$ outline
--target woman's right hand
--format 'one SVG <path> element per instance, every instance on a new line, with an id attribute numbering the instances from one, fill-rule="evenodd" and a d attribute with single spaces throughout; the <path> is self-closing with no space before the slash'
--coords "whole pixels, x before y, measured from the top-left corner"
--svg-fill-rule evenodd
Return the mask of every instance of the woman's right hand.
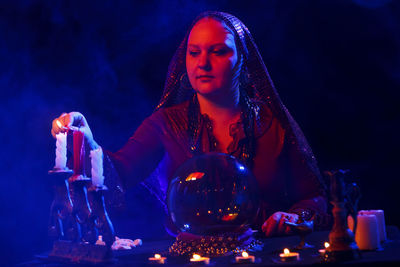
<path id="1" fill-rule="evenodd" d="M 94 141 L 93 135 L 89 126 L 85 118 L 81 113 L 77 112 L 71 112 L 69 113 L 63 113 L 57 118 L 53 120 L 52 124 L 51 135 L 55 138 L 58 133 L 64 133 L 70 130 L 78 130 L 84 133 L 86 144 L 89 146 L 90 150 L 96 149 L 100 146 Z M 58 125 L 57 120 L 59 123 Z"/>

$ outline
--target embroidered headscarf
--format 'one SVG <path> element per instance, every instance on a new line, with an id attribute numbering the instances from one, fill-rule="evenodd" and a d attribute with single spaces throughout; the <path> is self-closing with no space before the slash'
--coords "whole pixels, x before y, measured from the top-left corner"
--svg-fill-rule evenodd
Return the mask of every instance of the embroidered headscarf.
<path id="1" fill-rule="evenodd" d="M 195 19 L 186 35 L 174 55 L 169 65 L 167 76 L 162 97 L 155 110 L 175 105 L 192 98 L 195 91 L 182 87 L 182 78 L 186 72 L 186 54 L 188 38 L 192 28 L 200 20 L 207 17 L 214 18 L 225 23 L 225 24 L 234 34 L 237 47 L 239 53 L 242 57 L 241 83 L 240 88 L 249 98 L 266 103 L 271 110 L 273 115 L 278 119 L 285 130 L 290 151 L 295 151 L 302 163 L 307 165 L 311 175 L 317 175 L 321 181 L 320 174 L 315 157 L 302 132 L 298 125 L 282 102 L 275 88 L 256 45 L 247 27 L 236 17 L 228 13 L 212 11 L 208 11 L 201 14 Z M 256 113 L 256 107 L 253 111 Z"/>

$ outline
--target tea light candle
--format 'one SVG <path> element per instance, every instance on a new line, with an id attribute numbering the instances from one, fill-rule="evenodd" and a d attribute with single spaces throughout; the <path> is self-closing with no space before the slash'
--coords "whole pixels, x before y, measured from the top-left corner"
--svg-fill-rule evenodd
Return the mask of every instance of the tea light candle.
<path id="1" fill-rule="evenodd" d="M 163 257 L 159 254 L 155 254 L 154 257 L 152 257 L 148 258 L 149 262 L 151 263 L 160 264 L 164 264 L 166 260 L 166 257 Z"/>
<path id="2" fill-rule="evenodd" d="M 286 248 L 285 248 L 283 252 L 284 253 L 279 254 L 281 261 L 286 262 L 292 261 L 296 261 L 300 259 L 299 254 L 300 253 L 294 252 L 290 252 L 290 250 Z"/>
<path id="3" fill-rule="evenodd" d="M 201 256 L 197 254 L 193 254 L 192 258 L 190 260 L 191 263 L 203 264 L 206 265 L 210 264 L 210 258 L 205 257 L 201 257 Z"/>
<path id="4" fill-rule="evenodd" d="M 255 261 L 255 256 L 250 255 L 245 251 L 243 251 L 242 254 L 242 256 L 236 256 L 235 259 L 236 263 L 254 263 Z"/>
<path id="5" fill-rule="evenodd" d="M 326 251 L 326 249 L 328 249 L 330 245 L 328 242 L 325 242 L 324 245 L 325 249 L 322 249 L 318 250 L 318 251 L 320 255 L 320 256 L 324 256 Z"/>

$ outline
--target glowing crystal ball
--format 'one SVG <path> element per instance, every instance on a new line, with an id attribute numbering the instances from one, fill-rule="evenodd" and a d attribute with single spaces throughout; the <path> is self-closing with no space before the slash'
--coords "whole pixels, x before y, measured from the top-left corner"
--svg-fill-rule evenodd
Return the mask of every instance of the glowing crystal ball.
<path id="1" fill-rule="evenodd" d="M 240 162 L 230 155 L 219 153 L 210 153 L 191 158 L 179 167 L 169 185 L 167 199 L 167 204 L 171 218 L 176 227 L 181 231 L 201 235 L 211 235 L 226 232 L 234 232 L 252 223 L 257 214 L 259 205 L 258 200 L 258 188 L 257 183 L 252 173 Z"/>

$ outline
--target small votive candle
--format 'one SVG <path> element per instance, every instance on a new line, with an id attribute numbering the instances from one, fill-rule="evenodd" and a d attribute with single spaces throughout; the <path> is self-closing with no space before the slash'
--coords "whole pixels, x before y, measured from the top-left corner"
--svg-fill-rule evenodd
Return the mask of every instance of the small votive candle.
<path id="1" fill-rule="evenodd" d="M 299 254 L 300 253 L 294 252 L 290 252 L 290 250 L 286 248 L 285 248 L 283 252 L 279 254 L 280 258 L 281 261 L 286 262 L 292 261 L 296 261 L 300 259 Z"/>
<path id="2" fill-rule="evenodd" d="M 325 242 L 324 245 L 325 249 L 322 249 L 318 250 L 318 251 L 320 255 L 320 256 L 324 256 L 326 251 L 326 249 L 328 249 L 330 245 L 328 242 Z"/>
<path id="3" fill-rule="evenodd" d="M 235 258 L 235 262 L 238 263 L 254 263 L 255 261 L 255 256 L 250 255 L 245 251 L 243 251 L 242 254 L 242 256 L 236 256 Z"/>
<path id="4" fill-rule="evenodd" d="M 163 257 L 159 254 L 155 254 L 154 257 L 152 257 L 148 258 L 148 259 L 150 263 L 159 264 L 164 264 L 166 260 L 166 257 Z"/>
<path id="5" fill-rule="evenodd" d="M 192 258 L 190 260 L 191 263 L 199 264 L 203 264 L 206 265 L 210 264 L 210 258 L 205 257 L 201 257 L 201 256 L 197 254 L 193 254 Z"/>

